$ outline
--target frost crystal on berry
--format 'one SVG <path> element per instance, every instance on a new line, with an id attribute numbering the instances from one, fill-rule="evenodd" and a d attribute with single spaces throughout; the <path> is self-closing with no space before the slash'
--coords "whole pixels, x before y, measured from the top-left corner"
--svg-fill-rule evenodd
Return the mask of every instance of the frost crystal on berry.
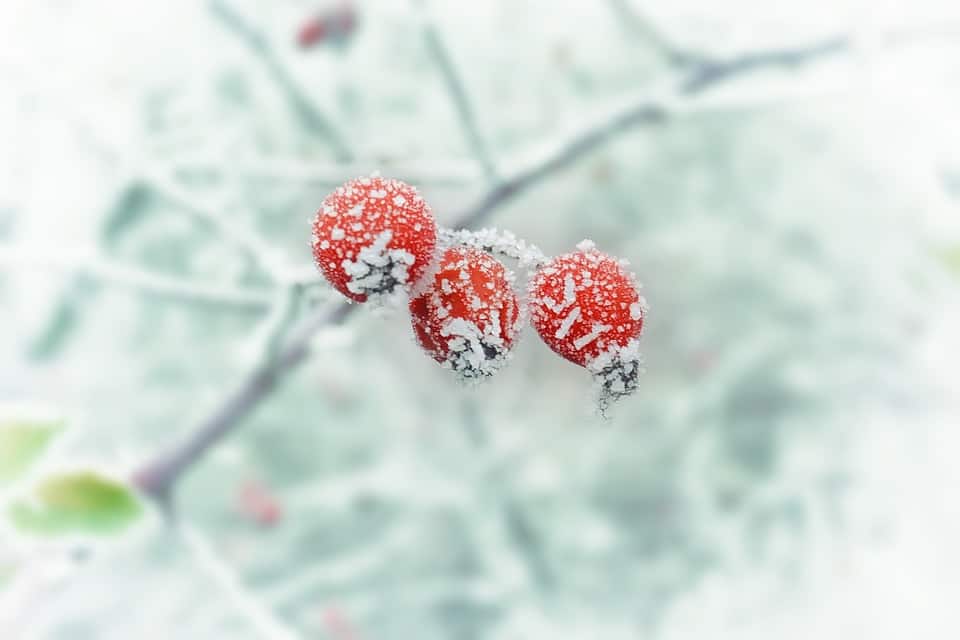
<path id="1" fill-rule="evenodd" d="M 599 412 L 603 415 L 612 403 L 635 392 L 638 387 L 640 374 L 644 372 L 642 357 L 638 350 L 639 342 L 634 338 L 623 347 L 612 345 L 608 349 L 589 361 L 587 368 L 594 376 L 595 393 Z"/>
<path id="2" fill-rule="evenodd" d="M 363 302 L 370 296 L 389 294 L 400 288 L 410 288 L 422 277 L 431 263 L 436 243 L 436 225 L 430 209 L 414 188 L 400 181 L 374 175 L 346 182 L 327 197 L 313 220 L 313 252 L 316 263 L 328 281 L 339 291 L 353 301 Z"/>
<path id="3" fill-rule="evenodd" d="M 475 381 L 493 375 L 506 363 L 519 328 L 519 304 L 510 284 L 510 276 L 502 264 L 480 250 L 466 247 L 453 247 L 444 252 L 437 271 L 428 287 L 410 302 L 411 319 L 418 342 L 430 356 L 442 365 L 455 371 L 464 381 Z"/>

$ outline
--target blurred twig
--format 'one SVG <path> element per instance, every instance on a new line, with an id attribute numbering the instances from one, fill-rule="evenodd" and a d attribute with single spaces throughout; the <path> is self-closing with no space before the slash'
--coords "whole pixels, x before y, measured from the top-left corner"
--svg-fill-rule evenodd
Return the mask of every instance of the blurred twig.
<path id="1" fill-rule="evenodd" d="M 165 508 L 171 508 L 171 493 L 176 480 L 213 446 L 240 424 L 250 411 L 274 390 L 283 377 L 309 357 L 313 335 L 322 327 L 341 322 L 356 307 L 343 303 L 334 307 L 318 310 L 301 321 L 275 355 L 258 363 L 240 383 L 210 415 L 189 431 L 185 439 L 170 450 L 151 460 L 135 472 L 134 481 L 141 490 Z"/>
<path id="2" fill-rule="evenodd" d="M 314 185 L 338 186 L 350 178 L 376 170 L 384 174 L 391 174 L 410 183 L 421 185 L 452 187 L 462 187 L 474 184 L 481 175 L 472 165 L 448 161 L 436 162 L 409 160 L 403 157 L 379 157 L 375 155 L 362 161 L 343 163 L 267 158 L 242 159 L 231 158 L 228 166 L 224 166 L 214 159 L 204 158 L 178 160 L 175 167 L 175 174 L 183 176 L 232 174 L 249 181 L 261 181 L 296 182 Z"/>
<path id="3" fill-rule="evenodd" d="M 297 83 L 284 65 L 264 34 L 259 31 L 223 0 L 210 0 L 208 6 L 212 15 L 248 47 L 255 56 L 261 61 L 270 77 L 284 94 L 298 118 L 305 128 L 326 138 L 332 148 L 337 159 L 343 161 L 352 161 L 354 155 L 339 130 Z"/>
<path id="4" fill-rule="evenodd" d="M 427 51 L 441 72 L 448 94 L 455 107 L 462 129 L 473 153 L 489 181 L 495 182 L 500 178 L 491 152 L 481 133 L 474 110 L 461 77 L 424 4 L 424 0 L 415 0 L 415 4 L 420 11 L 423 37 Z"/>
<path id="5" fill-rule="evenodd" d="M 182 542 L 196 562 L 215 583 L 243 617 L 265 640 L 295 640 L 299 636 L 284 623 L 257 598 L 248 592 L 239 578 L 232 569 L 221 560 L 220 555 L 212 547 L 210 542 L 195 529 L 182 523 L 178 523 L 176 529 Z"/>
<path id="6" fill-rule="evenodd" d="M 279 354 L 283 340 L 296 320 L 297 314 L 304 290 L 304 285 L 296 282 L 292 282 L 282 287 L 271 309 L 271 316 L 265 326 L 263 341 L 263 354 L 265 358 L 272 359 Z"/>
<path id="7" fill-rule="evenodd" d="M 213 228 L 224 241 L 233 245 L 241 251 L 255 264 L 265 271 L 270 278 L 276 282 L 282 279 L 282 267 L 278 265 L 275 253 L 272 248 L 263 243 L 257 235 L 247 230 L 235 219 L 229 220 L 214 207 L 202 203 L 191 193 L 177 184 L 175 180 L 158 171 L 145 169 L 141 172 L 144 185 L 156 194 Z"/>
<path id="8" fill-rule="evenodd" d="M 842 35 L 836 35 L 811 44 L 792 48 L 772 49 L 743 53 L 727 59 L 707 60 L 697 64 L 681 84 L 680 92 L 689 95 L 706 89 L 724 80 L 756 70 L 775 68 L 791 69 L 807 64 L 819 58 L 831 57 L 849 50 L 851 45 L 849 37 Z"/>
<path id="9" fill-rule="evenodd" d="M 108 141 L 109 137 L 85 121 L 78 121 L 73 123 L 76 132 L 86 144 L 112 166 L 121 169 L 126 178 L 104 222 L 101 231 L 101 243 L 108 244 L 142 211 L 145 194 L 150 194 L 166 201 L 211 228 L 226 243 L 231 245 L 243 253 L 249 261 L 259 268 L 276 283 L 283 280 L 283 266 L 279 264 L 274 251 L 256 235 L 250 232 L 234 218 L 229 219 L 214 207 L 204 203 L 177 182 L 175 169 L 157 166 L 148 159 L 135 154 L 128 154 Z"/>
<path id="10" fill-rule="evenodd" d="M 638 36 L 648 44 L 663 60 L 667 65 L 683 67 L 706 62 L 706 57 L 699 53 L 679 47 L 672 43 L 654 23 L 648 19 L 628 0 L 607 0 L 619 20 L 632 34 Z"/>
<path id="11" fill-rule="evenodd" d="M 749 52 L 722 62 L 704 62 L 685 73 L 677 89 L 660 98 L 643 97 L 594 122 L 590 123 L 574 134 L 552 146 L 490 190 L 475 203 L 460 214 L 459 219 L 468 220 L 473 224 L 481 223 L 500 206 L 550 176 L 572 164 L 616 135 L 639 126 L 661 123 L 682 109 L 688 100 L 721 83 L 767 69 L 794 68 L 817 59 L 839 54 L 847 49 L 846 38 L 834 38 L 807 46 L 788 49 Z"/>
<path id="12" fill-rule="evenodd" d="M 49 252 L 37 248 L 15 247 L 0 247 L 0 265 L 11 268 L 50 269 L 61 270 L 157 296 L 192 303 L 235 307 L 239 309 L 262 312 L 271 305 L 270 294 L 216 285 L 197 285 L 185 279 L 163 275 L 113 261 L 98 255 L 60 249 L 55 252 Z"/>

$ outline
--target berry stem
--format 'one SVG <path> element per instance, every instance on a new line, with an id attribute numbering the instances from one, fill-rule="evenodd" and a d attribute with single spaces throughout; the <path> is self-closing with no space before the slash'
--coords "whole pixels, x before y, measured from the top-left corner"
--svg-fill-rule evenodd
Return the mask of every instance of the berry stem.
<path id="1" fill-rule="evenodd" d="M 538 267 L 546 263 L 548 259 L 538 247 L 518 238 L 510 231 L 489 228 L 477 230 L 439 228 L 438 233 L 438 241 L 445 246 L 460 245 L 472 247 L 493 254 L 504 256 L 518 261 L 520 267 L 526 269 Z"/>

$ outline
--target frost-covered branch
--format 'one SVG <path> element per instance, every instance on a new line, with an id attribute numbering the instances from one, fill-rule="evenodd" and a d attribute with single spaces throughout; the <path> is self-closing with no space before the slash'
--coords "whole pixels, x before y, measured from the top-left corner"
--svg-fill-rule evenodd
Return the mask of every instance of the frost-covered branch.
<path id="1" fill-rule="evenodd" d="M 683 112 L 692 97 L 724 82 L 762 70 L 781 68 L 794 68 L 804 63 L 838 54 L 848 49 L 845 39 L 832 39 L 793 49 L 747 53 L 720 63 L 713 63 L 688 73 L 672 93 L 662 99 L 643 98 L 587 125 L 559 144 L 551 147 L 505 179 L 491 187 L 488 192 L 454 219 L 456 228 L 471 228 L 483 223 L 494 211 L 517 195 L 546 180 L 614 137 L 638 126 L 661 123 L 674 113 Z M 148 461 L 135 475 L 138 486 L 146 494 L 167 505 L 172 490 L 180 475 L 195 464 L 207 451 L 235 429 L 259 403 L 270 394 L 287 374 L 309 358 L 311 335 L 325 325 L 342 321 L 356 305 L 341 304 L 313 313 L 296 328 L 275 357 L 258 364 L 207 418 L 190 431 L 183 442 L 154 460 Z"/>
<path id="2" fill-rule="evenodd" d="M 275 356 L 258 362 L 239 384 L 211 413 L 188 432 L 184 440 L 168 451 L 149 461 L 134 473 L 134 480 L 139 489 L 163 506 L 170 506 L 171 491 L 178 478 L 191 467 L 212 447 L 239 425 L 256 406 L 276 388 L 283 378 L 309 357 L 313 335 L 323 327 L 341 322 L 356 306 L 342 303 L 332 307 L 327 307 L 316 311 L 304 318 L 278 350 Z"/>
<path id="3" fill-rule="evenodd" d="M 268 246 L 255 234 L 247 230 L 235 219 L 228 219 L 214 207 L 202 203 L 191 193 L 176 183 L 176 181 L 159 171 L 144 169 L 141 173 L 141 177 L 146 187 L 150 189 L 157 195 L 191 215 L 204 224 L 209 225 L 226 242 L 243 252 L 251 261 L 262 269 L 275 281 L 281 280 L 283 268 L 279 265 L 274 250 Z"/>
<path id="4" fill-rule="evenodd" d="M 86 276 L 95 280 L 164 298 L 190 303 L 217 306 L 234 307 L 241 310 L 264 312 L 271 304 L 271 296 L 267 293 L 222 286 L 196 284 L 182 278 L 168 276 L 119 263 L 97 255 L 59 250 L 54 253 L 35 248 L 17 247 L 0 247 L 0 265 L 10 268 L 53 269 Z"/>
<path id="5" fill-rule="evenodd" d="M 349 161 L 354 156 L 344 137 L 330 119 L 308 96 L 281 62 L 276 52 L 264 34 L 259 31 L 223 0 L 210 0 L 208 6 L 212 15 L 249 48 L 254 55 L 261 61 L 271 79 L 285 95 L 295 114 L 306 129 L 323 137 L 329 142 L 338 160 Z"/>
<path id="6" fill-rule="evenodd" d="M 176 529 L 180 539 L 198 565 L 211 579 L 240 614 L 264 640 L 296 640 L 299 636 L 287 625 L 283 622 L 256 597 L 248 591 L 233 569 L 224 563 L 209 541 L 197 530 L 183 523 L 178 523 Z"/>
<path id="7" fill-rule="evenodd" d="M 137 200 L 131 196 L 139 191 L 149 192 L 181 210 L 212 230 L 226 243 L 237 249 L 275 281 L 281 281 L 283 268 L 272 249 L 255 234 L 250 232 L 234 218 L 229 218 L 212 206 L 203 202 L 187 189 L 178 184 L 176 167 L 157 166 L 148 159 L 135 154 L 127 154 L 110 143 L 105 134 L 81 119 L 72 124 L 84 143 L 115 167 L 122 168 L 127 177 L 104 223 L 105 227 L 118 225 L 120 220 L 128 218 L 137 208 L 130 205 Z M 110 235 L 104 228 L 101 235 Z"/>
<path id="8" fill-rule="evenodd" d="M 761 50 L 743 53 L 727 59 L 713 59 L 705 60 L 696 65 L 681 84 L 680 92 L 687 95 L 694 94 L 709 88 L 723 81 L 754 71 L 773 68 L 792 69 L 808 64 L 817 59 L 835 56 L 848 51 L 851 47 L 850 37 L 843 35 L 837 35 L 800 47 Z"/>
<path id="9" fill-rule="evenodd" d="M 193 158 L 176 161 L 175 174 L 182 176 L 234 176 L 242 180 L 286 182 L 336 186 L 353 177 L 377 170 L 384 174 L 396 175 L 408 183 L 421 185 L 459 188 L 474 184 L 483 176 L 470 162 L 432 161 L 428 159 L 410 159 L 398 156 L 380 156 L 376 154 L 361 161 L 343 162 L 304 161 L 286 158 L 233 158 L 227 167 L 214 158 Z"/>
<path id="10" fill-rule="evenodd" d="M 424 42 L 428 52 L 441 72 L 447 91 L 455 108 L 463 131 L 473 153 L 489 181 L 494 182 L 498 180 L 499 175 L 491 152 L 480 130 L 474 110 L 461 77 L 445 45 L 425 7 L 422 0 L 415 3 L 421 12 L 422 30 Z"/>
<path id="11" fill-rule="evenodd" d="M 706 58 L 700 54 L 687 50 L 676 45 L 667 38 L 659 28 L 636 8 L 630 0 L 607 0 L 617 18 L 630 32 L 646 42 L 668 65 L 682 67 L 704 62 Z"/>
<path id="12" fill-rule="evenodd" d="M 723 62 L 703 62 L 686 73 L 676 89 L 660 97 L 642 97 L 590 123 L 531 160 L 485 194 L 475 203 L 460 214 L 459 219 L 468 221 L 472 225 L 481 224 L 500 206 L 526 190 L 574 163 L 612 138 L 638 126 L 659 124 L 675 114 L 689 110 L 694 106 L 690 101 L 695 96 L 724 82 L 759 71 L 774 68 L 793 68 L 816 59 L 838 54 L 847 48 L 846 39 L 833 39 L 802 47 L 746 53 Z"/>

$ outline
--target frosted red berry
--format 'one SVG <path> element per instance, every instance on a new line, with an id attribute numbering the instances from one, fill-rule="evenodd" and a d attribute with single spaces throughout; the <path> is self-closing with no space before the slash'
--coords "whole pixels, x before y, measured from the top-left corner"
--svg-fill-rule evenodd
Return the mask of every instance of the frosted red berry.
<path id="1" fill-rule="evenodd" d="M 316 264 L 333 287 L 352 300 L 363 303 L 370 295 L 390 293 L 399 287 L 409 287 L 416 283 L 431 264 L 436 244 L 436 224 L 430 208 L 413 187 L 398 180 L 371 176 L 349 181 L 327 196 L 313 222 L 313 253 Z"/>
<path id="2" fill-rule="evenodd" d="M 503 265 L 479 249 L 458 246 L 447 249 L 442 256 L 436 273 L 425 290 L 412 300 L 409 305 L 414 332 L 421 347 L 439 363 L 454 370 L 464 379 L 476 379 L 494 374 L 506 362 L 519 330 L 519 304 L 510 282 L 511 278 Z"/>
<path id="3" fill-rule="evenodd" d="M 570 361 L 588 368 L 598 378 L 605 401 L 627 394 L 636 389 L 640 366 L 640 358 L 637 341 L 642 331 L 646 305 L 635 280 L 620 261 L 597 250 L 588 240 L 578 246 L 578 250 L 552 259 L 536 272 L 530 283 L 530 309 L 531 323 L 545 343 L 555 352 Z"/>

